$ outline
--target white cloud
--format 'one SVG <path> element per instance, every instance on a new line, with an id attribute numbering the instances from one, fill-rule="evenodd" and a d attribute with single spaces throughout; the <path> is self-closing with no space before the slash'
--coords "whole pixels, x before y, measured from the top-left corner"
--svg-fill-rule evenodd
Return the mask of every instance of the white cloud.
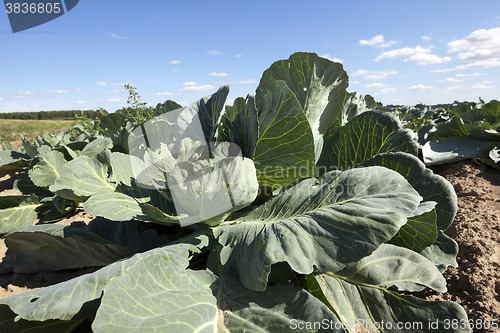
<path id="1" fill-rule="evenodd" d="M 105 86 L 108 84 L 105 82 L 97 82 L 97 85 L 101 86 Z"/>
<path id="2" fill-rule="evenodd" d="M 384 36 L 380 34 L 373 37 L 369 40 L 360 40 L 358 44 L 361 45 L 365 45 L 374 46 L 382 48 L 391 46 L 397 43 L 396 41 L 391 41 L 385 42 L 384 37 Z"/>
<path id="3" fill-rule="evenodd" d="M 473 32 L 468 36 L 463 39 L 456 40 L 448 43 L 448 52 L 452 53 L 457 52 L 466 51 L 457 55 L 459 59 L 472 61 L 492 59 L 496 59 L 500 58 L 500 26 L 499 28 L 485 29 L 480 29 Z"/>
<path id="4" fill-rule="evenodd" d="M 0 101 L 4 101 L 6 99 L 1 97 L 0 96 Z"/>
<path id="5" fill-rule="evenodd" d="M 417 46 L 413 48 L 407 47 L 402 48 L 384 52 L 380 53 L 374 61 L 378 61 L 382 59 L 393 58 L 410 56 L 415 54 L 424 53 L 430 53 L 432 47 L 426 48 L 423 47 L 419 45 L 417 45 Z"/>
<path id="6" fill-rule="evenodd" d="M 459 86 L 454 86 L 446 87 L 447 90 L 453 90 L 462 89 L 466 86 L 464 85 L 457 85 Z"/>
<path id="7" fill-rule="evenodd" d="M 442 58 L 438 56 L 433 54 L 423 53 L 418 53 L 411 56 L 404 60 L 404 62 L 408 62 L 415 63 L 421 65 L 433 64 L 437 64 L 446 62 L 451 61 L 451 57 L 444 57 Z"/>
<path id="8" fill-rule="evenodd" d="M 238 58 L 243 57 L 243 55 L 239 54 L 237 54 L 233 57 Z"/>
<path id="9" fill-rule="evenodd" d="M 74 90 L 78 91 L 76 92 L 82 92 L 83 90 L 78 88 Z"/>
<path id="10" fill-rule="evenodd" d="M 429 36 L 425 36 L 425 35 L 421 37 L 422 39 L 422 41 L 427 42 L 425 41 L 430 41 L 432 38 Z"/>
<path id="11" fill-rule="evenodd" d="M 161 96 L 169 96 L 173 94 L 170 92 L 164 91 L 166 92 L 160 92 L 156 93 L 156 95 Z"/>
<path id="12" fill-rule="evenodd" d="M 429 73 L 449 72 L 449 71 L 464 70 L 483 68 L 487 68 L 500 66 L 500 60 L 495 59 L 491 59 L 489 60 L 481 60 L 477 61 L 464 65 L 459 65 L 452 68 L 443 69 L 439 69 L 431 71 Z"/>
<path id="13" fill-rule="evenodd" d="M 241 84 L 251 84 L 256 82 L 258 81 L 254 78 L 250 78 L 252 79 L 239 81 L 236 83 Z"/>
<path id="14" fill-rule="evenodd" d="M 197 85 L 197 83 L 193 81 L 187 81 L 189 82 L 185 82 L 181 85 L 186 86 L 193 86 Z"/>
<path id="15" fill-rule="evenodd" d="M 325 55 L 321 55 L 320 57 L 328 59 L 334 62 L 342 63 L 345 60 L 333 57 L 330 57 L 330 54 L 323 54 Z"/>
<path id="16" fill-rule="evenodd" d="M 351 74 L 351 76 L 364 76 L 364 79 L 383 79 L 391 75 L 397 74 L 397 71 L 386 70 L 384 71 L 373 71 L 362 69 L 360 69 Z"/>
<path id="17" fill-rule="evenodd" d="M 26 92 L 20 91 L 17 93 L 20 95 L 36 95 L 36 93 L 27 91 Z"/>
<path id="18" fill-rule="evenodd" d="M 418 85 L 414 85 L 405 89 L 406 90 L 422 90 L 433 89 L 433 87 L 431 86 Z"/>
<path id="19" fill-rule="evenodd" d="M 463 79 L 459 79 L 451 77 L 452 78 L 447 78 L 443 80 L 438 80 L 437 82 L 441 83 L 445 82 L 450 83 L 456 83 L 466 81 Z"/>
<path id="20" fill-rule="evenodd" d="M 221 52 L 216 50 L 211 50 L 207 51 L 208 54 L 213 55 L 223 55 L 225 54 Z"/>
<path id="21" fill-rule="evenodd" d="M 477 83 L 471 86 L 471 89 L 489 89 L 493 88 L 493 86 L 489 86 L 486 84 L 490 84 L 494 82 L 491 81 L 481 81 L 483 82 Z"/>
<path id="22" fill-rule="evenodd" d="M 128 84 L 132 84 L 132 82 L 130 81 L 128 82 L 124 82 L 112 83 L 111 86 L 122 86 L 122 87 Z"/>
<path id="23" fill-rule="evenodd" d="M 357 84 L 360 82 L 358 81 L 353 81 L 349 82 L 349 84 Z"/>
<path id="24" fill-rule="evenodd" d="M 180 64 L 182 62 L 179 60 L 173 60 L 169 63 L 175 65 L 177 64 Z"/>
<path id="25" fill-rule="evenodd" d="M 459 77 L 468 77 L 477 76 L 486 75 L 486 73 L 482 73 L 474 72 L 476 73 L 466 74 L 457 74 L 454 76 Z"/>
<path id="26" fill-rule="evenodd" d="M 108 99 L 107 102 L 117 103 L 121 102 L 121 99 Z"/>
<path id="27" fill-rule="evenodd" d="M 85 101 L 76 101 L 77 104 L 84 104 L 87 102 Z"/>
<path id="28" fill-rule="evenodd" d="M 71 91 L 67 90 L 47 90 L 48 93 L 59 94 L 63 94 L 68 93 Z"/>
<path id="29" fill-rule="evenodd" d="M 228 74 L 223 72 L 219 73 L 217 72 L 213 72 L 208 75 L 218 77 L 224 77 L 228 75 Z"/>
<path id="30" fill-rule="evenodd" d="M 368 88 L 378 88 L 387 87 L 387 85 L 386 84 L 378 83 L 374 83 L 372 84 L 366 85 L 363 87 Z"/>
<path id="31" fill-rule="evenodd" d="M 215 87 L 211 85 L 202 85 L 200 86 L 194 85 L 190 86 L 187 86 L 179 91 L 184 92 L 202 92 L 215 89 Z"/>
<path id="32" fill-rule="evenodd" d="M 392 93 L 397 89 L 392 87 L 390 88 L 385 88 L 381 90 L 381 93 L 384 94 Z"/>
<path id="33" fill-rule="evenodd" d="M 111 90 L 102 94 L 103 95 L 116 95 L 122 93 L 122 91 L 120 90 Z"/>
<path id="34" fill-rule="evenodd" d="M 119 36 L 112 34 L 108 33 L 108 36 L 119 39 L 126 39 L 126 37 Z"/>

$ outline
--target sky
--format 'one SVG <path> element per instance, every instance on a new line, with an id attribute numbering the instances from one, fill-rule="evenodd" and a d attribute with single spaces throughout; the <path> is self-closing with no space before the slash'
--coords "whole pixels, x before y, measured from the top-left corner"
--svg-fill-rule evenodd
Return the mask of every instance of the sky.
<path id="1" fill-rule="evenodd" d="M 382 104 L 414 105 L 420 103 L 431 105 L 459 101 L 500 100 L 500 1 L 425 0 L 413 1 L 337 1 L 255 0 L 251 2 L 234 0 L 182 1 L 80 0 L 77 6 L 59 18 L 36 27 L 17 33 L 12 32 L 6 12 L 0 13 L 0 112 L 10 112 L 96 109 L 102 107 L 110 113 L 126 106 L 128 94 L 125 83 L 134 86 L 144 102 L 152 106 L 170 99 L 185 106 L 215 92 L 221 85 L 230 84 L 229 105 L 236 98 L 254 94 L 262 74 L 273 62 L 287 58 L 295 52 L 312 52 L 342 64 L 349 77 L 348 91 L 371 95 Z"/>

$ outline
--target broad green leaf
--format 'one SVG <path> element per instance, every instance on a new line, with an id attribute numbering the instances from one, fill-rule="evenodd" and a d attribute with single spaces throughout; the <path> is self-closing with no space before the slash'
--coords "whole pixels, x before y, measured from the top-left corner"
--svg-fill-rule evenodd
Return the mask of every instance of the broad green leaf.
<path id="1" fill-rule="evenodd" d="M 445 178 L 432 172 L 432 170 L 426 168 L 425 164 L 416 157 L 405 153 L 398 152 L 390 153 L 380 154 L 362 163 L 361 166 L 371 166 L 376 165 L 383 166 L 396 171 L 401 174 L 424 199 L 424 201 L 437 201 L 436 210 L 437 217 L 436 222 L 437 228 L 444 231 L 451 225 L 458 209 L 457 202 L 457 196 L 453 187 Z"/>
<path id="2" fill-rule="evenodd" d="M 456 303 L 448 301 L 428 301 L 411 296 L 400 295 L 386 289 L 363 285 L 356 285 L 340 277 L 323 274 L 305 277 L 312 294 L 321 299 L 334 311 L 346 326 L 347 332 L 352 333 L 359 332 L 360 326 L 364 326 L 371 332 L 426 332 L 431 333 L 438 332 L 463 333 L 471 331 L 467 329 L 460 329 L 460 325 L 456 328 L 452 328 L 446 323 L 455 320 L 459 323 L 463 319 L 463 323 L 467 323 L 467 315 L 462 307 Z M 395 268 L 400 267 L 395 264 Z"/>
<path id="3" fill-rule="evenodd" d="M 489 156 L 495 163 L 499 163 L 500 161 L 500 149 L 499 147 L 495 147 L 489 152 Z"/>
<path id="4" fill-rule="evenodd" d="M 224 126 L 219 127 L 220 131 L 218 141 L 227 140 L 238 145 L 241 150 L 242 156 L 249 158 L 253 158 L 259 134 L 259 127 L 257 111 L 255 107 L 254 97 L 249 95 L 246 99 L 240 98 L 235 99 L 232 107 L 227 110 L 222 119 Z"/>
<path id="5" fill-rule="evenodd" d="M 38 156 L 39 162 L 30 170 L 28 172 L 30 178 L 35 185 L 41 187 L 47 187 L 54 184 L 57 177 L 59 177 L 61 170 L 63 166 L 66 162 L 62 153 L 51 149 L 51 148 L 43 144 L 38 150 Z"/>
<path id="6" fill-rule="evenodd" d="M 94 157 L 98 154 L 102 152 L 104 150 L 108 148 L 112 148 L 113 144 L 111 139 L 109 138 L 98 138 L 87 144 L 83 150 L 81 151 L 81 155 L 84 155 L 90 157 Z"/>
<path id="7" fill-rule="evenodd" d="M 39 289 L 33 290 L 6 298 L 0 300 L 0 304 L 8 305 L 12 311 L 18 315 L 15 319 L 24 319 L 34 321 L 43 321 L 51 319 L 70 320 L 81 310 L 84 304 L 100 298 L 112 279 L 127 274 L 129 268 L 139 261 L 148 257 L 160 254 L 179 267 L 187 267 L 187 259 L 189 251 L 194 252 L 200 251 L 196 246 L 184 243 L 172 246 L 168 246 L 163 248 L 157 248 L 143 253 L 137 254 L 128 259 L 116 262 L 101 269 L 93 273 L 84 275 L 62 283 Z"/>
<path id="8" fill-rule="evenodd" d="M 0 153 L 0 178 L 8 174 L 13 174 L 24 171 L 30 165 L 31 157 L 25 154 L 16 151 L 6 150 L 2 150 Z"/>
<path id="9" fill-rule="evenodd" d="M 417 144 L 411 131 L 403 129 L 399 120 L 393 114 L 374 111 L 368 111 L 359 115 L 331 135 L 330 132 L 325 136 L 325 145 L 321 156 L 318 162 L 318 167 L 322 173 L 332 170 L 346 170 L 372 157 L 381 153 L 394 152 L 406 152 L 417 156 Z"/>
<path id="10" fill-rule="evenodd" d="M 438 269 L 443 273 L 449 266 L 454 267 L 458 266 L 456 259 L 459 249 L 458 245 L 452 238 L 448 236 L 442 231 L 438 229 L 438 236 L 434 244 L 426 248 L 419 253 L 435 264 Z"/>
<path id="11" fill-rule="evenodd" d="M 100 216 L 115 221 L 127 221 L 132 219 L 141 214 L 143 214 L 138 202 L 133 198 L 125 194 L 116 192 L 112 192 L 110 193 L 93 195 L 84 202 L 83 206 L 86 212 L 94 216 Z"/>
<path id="12" fill-rule="evenodd" d="M 210 225 L 218 224 L 231 212 L 236 211 L 249 205 L 254 201 L 257 195 L 259 185 L 257 181 L 254 163 L 250 159 L 238 157 L 229 157 L 220 160 L 211 166 L 201 168 L 197 165 L 189 162 L 183 162 L 177 163 L 172 171 L 167 174 L 168 184 L 176 207 L 177 215 L 181 217 L 179 221 L 182 225 L 195 223 L 203 221 Z"/>
<path id="13" fill-rule="evenodd" d="M 346 116 L 343 112 L 343 104 L 346 94 L 346 89 L 348 85 L 348 77 L 341 64 L 320 57 L 316 54 L 299 52 L 291 55 L 289 59 L 275 62 L 263 74 L 256 92 L 256 105 L 262 104 L 261 99 L 273 90 L 274 81 L 283 80 L 296 97 L 300 107 L 304 113 L 310 126 L 314 140 L 314 146 L 315 162 L 319 157 L 323 147 L 323 137 L 328 129 L 343 126 L 346 122 Z M 263 110 L 258 106 L 259 116 Z"/>
<path id="14" fill-rule="evenodd" d="M 21 134 L 22 143 L 23 145 L 24 151 L 30 158 L 34 158 L 36 157 L 38 153 L 37 151 L 37 147 L 31 143 L 25 138 L 23 134 Z"/>
<path id="15" fill-rule="evenodd" d="M 37 217 L 36 209 L 41 206 L 36 197 L 32 196 L 27 196 L 20 195 L 16 196 L 0 196 L 0 234 L 13 232 L 13 231 L 33 225 Z"/>
<path id="16" fill-rule="evenodd" d="M 393 237 L 417 207 L 422 198 L 401 175 L 394 171 L 380 167 L 370 167 L 353 169 L 343 172 L 326 173 L 321 179 L 306 179 L 280 193 L 252 211 L 232 221 L 226 221 L 214 229 L 214 234 L 224 248 L 221 255 L 221 264 L 235 261 L 244 285 L 253 290 L 265 290 L 271 264 L 287 261 L 292 269 L 301 274 L 311 274 L 314 265 L 321 272 L 338 271 L 348 264 L 370 254 L 381 244 Z"/>
<path id="17" fill-rule="evenodd" d="M 175 259 L 160 252 L 143 258 L 127 269 L 126 274 L 112 279 L 106 288 L 96 317 L 92 325 L 93 332 L 145 332 L 214 332 L 217 326 L 219 313 L 215 299 L 209 286 L 217 279 L 213 274 L 207 271 L 199 271 L 187 270 L 188 262 L 187 257 L 176 255 Z"/>
<path id="18" fill-rule="evenodd" d="M 435 202 L 422 202 L 417 209 L 418 212 L 407 218 L 407 222 L 390 241 L 390 243 L 413 250 L 413 251 L 418 252 L 431 245 L 436 241 L 438 233 L 436 222 L 436 212 L 434 208 L 436 204 Z M 423 211 L 419 211 L 420 206 L 428 206 L 428 208 Z"/>
<path id="19" fill-rule="evenodd" d="M 277 187 L 283 186 L 302 178 L 315 177 L 316 173 L 313 136 L 307 119 L 296 97 L 283 81 L 273 81 L 262 98 L 256 101 L 259 112 L 259 137 L 257 142 L 253 159 L 256 165 L 258 181 L 260 186 Z"/>
<path id="20" fill-rule="evenodd" d="M 429 326 L 429 322 L 439 321 L 439 326 L 443 332 L 445 319 L 468 320 L 465 311 L 458 304 L 450 302 L 430 302 L 410 296 L 402 296 L 385 288 L 403 283 L 413 283 L 429 287 L 440 292 L 446 291 L 446 282 L 438 269 L 427 259 L 411 250 L 388 244 L 383 244 L 369 256 L 348 265 L 338 272 L 315 275 L 308 275 L 306 279 L 310 292 L 324 302 L 339 317 L 340 321 L 346 325 L 348 332 L 357 332 L 355 325 L 362 325 L 374 332 L 406 332 L 410 331 L 427 332 L 434 332 Z M 392 326 L 374 327 L 375 323 L 383 323 Z M 453 330 L 449 332 L 465 332 L 465 330 Z M 404 327 L 405 324 L 418 326 Z M 398 323 L 402 323 L 403 327 L 397 327 Z"/>
<path id="21" fill-rule="evenodd" d="M 376 106 L 376 103 L 374 99 L 371 95 L 361 95 L 357 96 L 357 93 L 353 92 L 354 93 L 347 93 L 345 99 L 343 106 L 343 113 L 345 116 L 343 125 L 353 119 L 358 115 L 369 110 L 375 110 Z"/>
<path id="22" fill-rule="evenodd" d="M 108 181 L 108 165 L 99 161 L 96 157 L 81 156 L 65 164 L 61 170 L 60 175 L 56 180 L 55 184 L 50 186 L 50 190 L 55 193 L 59 194 L 64 197 L 68 197 L 61 190 L 71 190 L 75 195 L 84 197 L 96 194 L 102 195 L 107 193 L 111 193 L 115 191 L 115 186 Z"/>
<path id="23" fill-rule="evenodd" d="M 455 115 L 454 117 L 447 121 L 448 122 L 441 123 L 437 126 L 435 131 L 431 131 L 427 138 L 429 140 L 439 140 L 446 139 L 452 137 L 458 137 L 465 136 L 469 135 L 469 132 L 461 118 Z"/>
<path id="24" fill-rule="evenodd" d="M 29 177 L 27 172 L 22 172 L 16 179 L 13 185 L 13 189 L 24 195 L 35 195 L 39 198 L 52 197 L 54 194 L 44 187 L 39 187 L 33 184 L 33 183 Z"/>
<path id="25" fill-rule="evenodd" d="M 182 111 L 179 115 L 175 129 L 175 136 L 178 141 L 184 138 L 190 138 L 195 141 L 202 141 L 203 143 L 208 145 L 215 140 L 215 134 L 221 118 L 225 111 L 224 107 L 227 96 L 229 92 L 229 86 L 226 85 L 221 87 L 212 95 L 207 96 L 192 104 Z"/>
<path id="26" fill-rule="evenodd" d="M 439 141 L 429 141 L 423 146 L 422 151 L 424 163 L 428 166 L 455 162 L 469 158 L 473 158 L 488 157 L 490 151 L 499 144 L 496 142 L 490 142 L 475 140 L 468 136 L 461 137 L 452 137 Z"/>
<path id="27" fill-rule="evenodd" d="M 136 252 L 143 252 L 148 251 L 154 248 L 164 246 L 172 240 L 162 234 L 161 238 L 154 229 L 145 230 L 141 232 L 139 230 L 139 223 L 135 221 L 118 222 L 109 220 L 102 218 L 94 218 L 88 225 L 86 230 L 95 234 L 117 245 L 128 248 Z"/>
<path id="28" fill-rule="evenodd" d="M 102 135 L 111 139 L 113 143 L 113 151 L 119 151 L 124 153 L 128 153 L 128 141 L 130 133 L 133 129 L 134 125 L 129 119 L 122 115 L 117 113 L 112 113 L 105 116 L 100 120 L 99 125 L 99 131 Z"/>
<path id="29" fill-rule="evenodd" d="M 156 109 L 157 114 L 161 115 L 179 109 L 183 107 L 179 104 L 171 100 L 168 100 L 163 103 L 158 103 L 155 109 Z"/>
<path id="30" fill-rule="evenodd" d="M 8 235 L 4 240 L 8 249 L 16 253 L 16 260 L 14 268 L 15 273 L 36 273 L 96 266 L 106 266 L 126 257 L 130 256 L 135 253 L 131 249 L 120 246 L 110 242 L 93 233 L 83 229 L 58 225 L 37 225 L 21 229 Z"/>
<path id="31" fill-rule="evenodd" d="M 329 310 L 321 301 L 303 289 L 289 284 L 270 286 L 263 292 L 251 291 L 243 286 L 236 271 L 232 269 L 229 273 L 215 283 L 213 287 L 217 295 L 220 312 L 219 322 L 230 332 L 265 332 L 274 333 L 299 331 L 300 332 L 344 332 L 334 313 Z M 323 327 L 312 327 L 313 323 L 322 323 Z"/>
<path id="32" fill-rule="evenodd" d="M 478 108 L 461 113 L 460 116 L 463 119 L 471 123 L 474 123 L 478 121 L 484 121 L 489 123 L 493 125 L 496 122 L 498 122 L 498 118 L 500 115 L 500 102 L 496 100 L 493 100 L 488 103 L 484 105 L 480 108 Z"/>
<path id="33" fill-rule="evenodd" d="M 17 316 L 14 312 L 13 313 L 7 305 L 0 305 L 0 332 L 7 332 L 12 333 L 16 332 L 29 333 L 51 333 L 55 332 L 60 333 L 71 333 L 82 323 L 84 319 L 70 320 L 66 321 L 54 320 L 41 321 L 15 320 Z"/>

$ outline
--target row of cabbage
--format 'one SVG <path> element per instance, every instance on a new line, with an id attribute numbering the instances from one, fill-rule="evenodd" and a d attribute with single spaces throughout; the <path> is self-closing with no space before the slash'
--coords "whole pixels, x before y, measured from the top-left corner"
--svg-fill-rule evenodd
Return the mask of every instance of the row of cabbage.
<path id="1" fill-rule="evenodd" d="M 0 154 L 1 174 L 16 174 L 15 189 L 21 194 L 0 197 L 0 232 L 6 234 L 5 245 L 16 254 L 15 271 L 23 274 L 100 266 L 99 270 L 65 282 L 0 300 L 0 331 L 45 330 L 68 332 L 89 321 L 94 332 L 151 331 L 174 332 L 286 332 L 298 329 L 313 332 L 356 332 L 361 323 L 374 332 L 404 331 L 433 332 L 469 332 L 466 311 L 453 301 L 429 302 L 406 294 L 427 288 L 446 293 L 446 282 L 442 274 L 448 266 L 456 267 L 457 243 L 445 234 L 457 211 L 457 197 L 450 183 L 427 168 L 418 158 L 418 143 L 413 131 L 404 128 L 399 118 L 389 112 L 374 111 L 374 98 L 347 92 L 348 76 L 341 65 L 311 53 L 298 53 L 275 63 L 264 72 L 255 95 L 236 99 L 230 109 L 225 107 L 229 86 L 222 86 L 218 91 L 184 108 L 169 100 L 157 108 L 158 117 L 141 124 L 116 113 L 103 117 L 93 133 L 78 127 L 53 135 L 38 137 L 34 143 L 25 140 L 19 152 L 6 144 Z M 51 223 L 71 214 L 79 207 L 96 217 L 85 230 Z"/>

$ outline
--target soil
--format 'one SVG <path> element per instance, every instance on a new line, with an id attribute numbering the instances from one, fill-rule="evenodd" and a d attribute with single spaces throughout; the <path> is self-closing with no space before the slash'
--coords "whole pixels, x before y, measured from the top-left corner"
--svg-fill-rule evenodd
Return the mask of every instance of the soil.
<path id="1" fill-rule="evenodd" d="M 496 319 L 496 323 L 500 325 L 500 171 L 478 165 L 469 160 L 432 168 L 434 172 L 443 176 L 454 186 L 458 197 L 458 212 L 452 225 L 446 233 L 455 239 L 459 245 L 459 252 L 457 258 L 458 268 L 448 268 L 444 275 L 448 284 L 448 292 L 441 294 L 426 290 L 415 295 L 430 300 L 447 300 L 456 302 L 464 307 L 470 319 L 474 320 L 474 333 L 493 332 L 500 333 L 500 329 L 495 330 L 480 328 Z M 13 268 L 15 254 L 6 249 L 4 242 L 0 240 L 0 277 L 0 298 L 2 298 L 65 281 L 80 275 L 95 271 L 95 268 L 47 273 L 31 274 L 14 273 Z M 94 218 L 80 209 L 77 214 L 68 219 L 58 222 L 60 224 L 84 228 Z M 12 187 L 14 178 L 7 176 L 0 179 L 0 195 L 18 194 Z"/>

